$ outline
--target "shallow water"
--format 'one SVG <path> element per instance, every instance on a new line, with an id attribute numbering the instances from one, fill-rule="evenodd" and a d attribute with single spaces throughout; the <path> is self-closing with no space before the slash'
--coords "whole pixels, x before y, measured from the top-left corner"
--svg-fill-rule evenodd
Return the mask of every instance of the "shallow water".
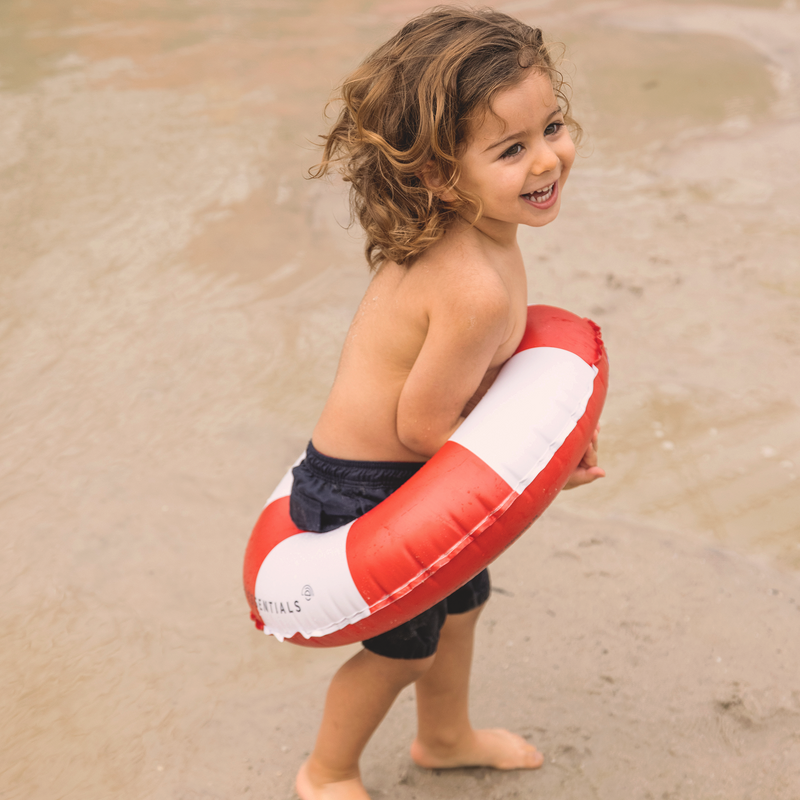
<path id="1" fill-rule="evenodd" d="M 202 731 L 232 724 L 215 709 L 240 703 L 242 687 L 286 685 L 329 669 L 343 655 L 283 647 L 253 634 L 240 584 L 241 558 L 250 527 L 272 486 L 303 447 L 329 387 L 342 338 L 367 280 L 358 234 L 343 230 L 348 211 L 339 187 L 303 179 L 316 154 L 311 141 L 324 127 L 322 109 L 335 83 L 367 50 L 428 3 L 328 0 L 298 2 L 125 0 L 114 4 L 80 0 L 67 5 L 7 0 L 0 8 L 0 357 L 3 571 L 1 779 L 13 798 L 174 796 L 175 781 L 202 755 Z M 729 547 L 800 570 L 800 508 L 796 379 L 800 318 L 798 193 L 789 164 L 797 164 L 800 17 L 793 4 L 770 2 L 691 5 L 512 2 L 497 5 L 541 26 L 569 47 L 575 107 L 587 133 L 558 224 L 523 236 L 533 302 L 552 302 L 594 317 L 602 325 L 612 358 L 612 388 L 602 432 L 606 482 L 558 500 L 564 510 L 694 531 Z"/>

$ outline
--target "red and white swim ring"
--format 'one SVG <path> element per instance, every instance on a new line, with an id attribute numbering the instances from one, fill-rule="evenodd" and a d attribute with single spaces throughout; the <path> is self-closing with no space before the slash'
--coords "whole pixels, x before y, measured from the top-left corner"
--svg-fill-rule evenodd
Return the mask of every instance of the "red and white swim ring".
<path id="1" fill-rule="evenodd" d="M 608 363 L 598 327 L 593 322 L 552 306 L 530 306 L 526 331 L 517 351 L 502 368 L 494 384 L 448 442 L 403 486 L 367 514 L 348 524 L 324 534 L 299 531 L 288 515 L 292 478 L 290 469 L 269 499 L 253 531 L 245 554 L 244 585 L 254 622 L 264 632 L 300 645 L 324 647 L 354 643 L 391 629 L 427 609 L 473 577 L 520 536 L 557 495 L 584 454 L 598 423 L 607 389 Z"/>

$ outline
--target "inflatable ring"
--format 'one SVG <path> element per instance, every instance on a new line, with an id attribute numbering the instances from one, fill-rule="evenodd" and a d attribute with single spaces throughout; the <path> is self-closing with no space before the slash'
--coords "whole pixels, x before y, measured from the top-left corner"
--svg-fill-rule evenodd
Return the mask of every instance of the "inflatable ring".
<path id="1" fill-rule="evenodd" d="M 299 531 L 288 516 L 292 477 L 290 469 L 267 502 L 247 545 L 244 568 L 244 589 L 257 627 L 276 638 L 310 646 L 334 646 L 360 641 L 390 629 L 426 610 L 469 580 L 507 548 L 539 516 L 560 491 L 583 456 L 597 426 L 607 390 L 608 364 L 598 326 L 564 310 L 546 306 L 531 306 L 523 340 L 480 402 L 444 446 L 409 480 L 375 508 L 349 524 L 323 534 Z"/>

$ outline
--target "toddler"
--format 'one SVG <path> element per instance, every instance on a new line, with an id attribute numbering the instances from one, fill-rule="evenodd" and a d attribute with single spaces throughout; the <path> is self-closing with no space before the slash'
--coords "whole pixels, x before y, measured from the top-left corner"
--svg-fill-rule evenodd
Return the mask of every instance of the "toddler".
<path id="1" fill-rule="evenodd" d="M 575 153 L 568 103 L 539 31 L 497 11 L 439 7 L 415 19 L 371 55 L 342 84 L 342 110 L 325 140 L 322 162 L 312 174 L 317 177 L 336 170 L 351 184 L 352 209 L 366 233 L 366 258 L 374 275 L 346 337 L 335 381 L 303 460 L 296 470 L 289 511 L 298 528 L 325 533 L 367 512 L 409 479 L 457 429 L 519 345 L 526 324 L 527 278 L 516 236 L 518 225 L 544 226 L 556 218 Z M 536 748 L 519 736 L 501 729 L 473 730 L 468 716 L 468 687 L 476 621 L 491 592 L 486 569 L 443 601 L 400 627 L 363 642 L 363 649 L 340 668 L 331 682 L 315 747 L 297 775 L 296 788 L 302 800 L 368 800 L 359 772 L 359 758 L 367 742 L 403 687 L 415 683 L 419 727 L 410 754 L 420 767 L 441 768 L 482 765 L 501 769 L 538 768 L 544 760 Z M 567 486 L 589 483 L 605 474 L 597 463 L 596 436 Z"/>

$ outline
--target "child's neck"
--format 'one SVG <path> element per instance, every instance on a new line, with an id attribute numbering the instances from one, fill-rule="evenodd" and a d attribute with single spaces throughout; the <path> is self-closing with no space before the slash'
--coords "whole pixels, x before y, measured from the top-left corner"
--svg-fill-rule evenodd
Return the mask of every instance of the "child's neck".
<path id="1" fill-rule="evenodd" d="M 498 250 L 505 253 L 515 253 L 519 251 L 517 236 L 518 225 L 483 218 L 472 224 L 464 219 L 460 225 L 453 230 L 456 235 L 472 242 L 482 249 Z"/>

